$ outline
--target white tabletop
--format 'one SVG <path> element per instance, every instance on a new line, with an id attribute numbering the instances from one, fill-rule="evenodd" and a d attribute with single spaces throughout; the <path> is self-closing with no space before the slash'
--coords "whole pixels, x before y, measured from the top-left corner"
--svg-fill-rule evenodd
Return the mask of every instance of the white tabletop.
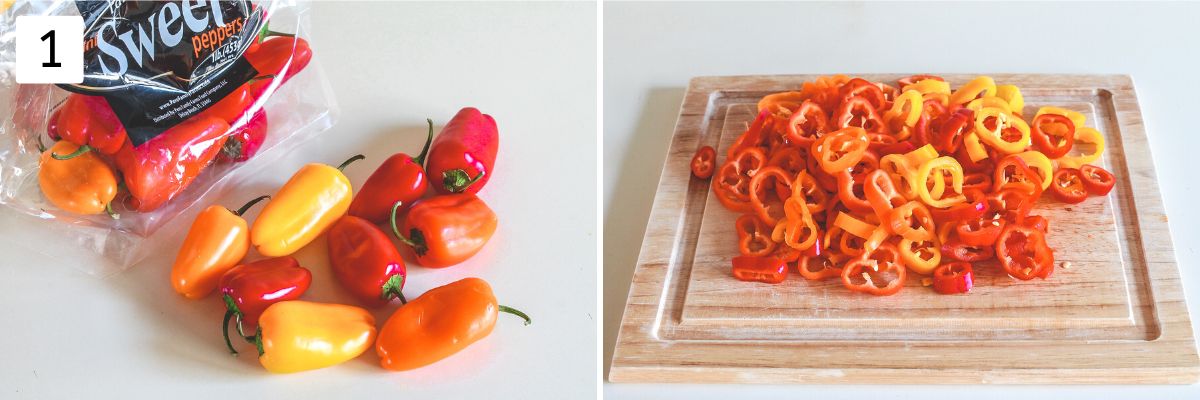
<path id="1" fill-rule="evenodd" d="M 1167 211 L 1194 326 L 1200 327 L 1200 279 L 1196 242 L 1200 244 L 1200 216 L 1195 205 L 1200 190 L 1196 176 L 1197 122 L 1200 51 L 1200 4 L 923 4 L 808 3 L 804 4 L 648 4 L 606 3 L 604 14 L 604 299 L 604 366 L 606 375 L 615 338 L 651 205 L 684 90 L 690 77 L 712 75 L 827 73 L 1003 73 L 1128 73 L 1134 78 Z M 705 399 L 778 397 L 803 391 L 807 398 L 889 398 L 958 399 L 1023 398 L 1087 399 L 1120 395 L 1147 398 L 1200 398 L 1200 386 L 1029 387 L 909 386 L 821 386 L 637 385 L 604 383 L 607 398 Z"/>
<path id="2" fill-rule="evenodd" d="M 174 294 L 168 282 L 169 268 L 182 237 L 167 240 L 168 245 L 135 268 L 103 280 L 84 274 L 69 262 L 43 257 L 0 239 L 0 398 L 193 398 L 198 399 L 331 398 L 588 398 L 594 396 L 597 381 L 596 294 L 596 29 L 595 4 L 510 4 L 320 3 L 313 6 L 312 36 L 317 61 L 329 76 L 342 112 L 338 124 L 247 183 L 253 189 L 212 200 L 234 208 L 261 190 L 280 186 L 298 167 L 308 162 L 336 163 L 360 151 L 369 157 L 346 170 L 351 181 L 359 186 L 380 161 L 395 152 L 419 153 L 428 116 L 440 127 L 463 106 L 474 106 L 496 117 L 502 137 L 496 174 L 480 195 L 498 213 L 501 227 L 480 255 L 459 266 L 437 271 L 409 265 L 408 298 L 465 276 L 488 279 L 501 302 L 527 311 L 535 323 L 524 327 L 516 317 L 502 316 L 492 335 L 445 361 L 411 372 L 391 373 L 380 368 L 373 348 L 359 358 L 329 369 L 276 376 L 262 370 L 248 346 L 240 358 L 229 357 L 219 333 L 223 304 L 216 296 L 193 302 Z M 322 239 L 297 253 L 300 263 L 314 272 L 314 284 L 306 296 L 308 300 L 354 303 L 331 279 Z M 0 238 L 21 235 L 32 223 L 4 211 L 0 217 Z M 397 305 L 375 311 L 380 324 Z"/>

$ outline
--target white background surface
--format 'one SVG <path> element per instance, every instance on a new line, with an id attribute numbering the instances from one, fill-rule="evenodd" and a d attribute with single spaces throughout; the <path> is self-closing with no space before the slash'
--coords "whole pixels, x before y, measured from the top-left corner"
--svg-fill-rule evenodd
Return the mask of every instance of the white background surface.
<path id="1" fill-rule="evenodd" d="M 216 296 L 193 302 L 174 294 L 168 282 L 169 268 L 182 237 L 172 238 L 159 253 L 125 273 L 102 280 L 82 274 L 68 262 L 55 261 L 0 240 L 0 398 L 194 398 L 198 399 L 337 398 L 413 399 L 424 398 L 591 398 L 596 391 L 596 211 L 596 20 L 594 4 L 425 4 L 403 3 L 344 4 L 322 3 L 313 6 L 313 52 L 330 77 L 342 111 L 337 125 L 252 180 L 243 191 L 215 200 L 232 208 L 263 192 L 271 192 L 305 162 L 337 163 L 360 151 L 369 157 L 346 169 L 353 184 L 360 185 L 379 162 L 394 152 L 418 153 L 425 136 L 425 117 L 433 118 L 438 129 L 463 106 L 473 105 L 497 118 L 502 138 L 496 173 L 481 195 L 500 216 L 500 230 L 480 254 L 462 265 L 437 271 L 409 265 L 408 297 L 469 275 L 488 279 L 501 302 L 529 312 L 535 324 L 525 327 L 514 317 L 502 316 L 491 336 L 443 362 L 411 372 L 391 373 L 380 368 L 373 348 L 357 359 L 332 368 L 289 375 L 269 375 L 257 364 L 252 346 L 243 346 L 241 358 L 229 357 L 219 333 L 223 306 Z M 297 253 L 300 263 L 314 272 L 314 283 L 305 298 L 316 301 L 353 302 L 330 278 L 323 238 Z M 21 235 L 30 222 L 0 212 L 0 238 Z M 375 312 L 380 325 L 396 305 Z"/>
<path id="2" fill-rule="evenodd" d="M 1200 135 L 1197 131 L 1200 49 L 1200 5 L 1194 4 L 859 4 L 644 4 L 606 3 L 604 14 L 604 337 L 604 366 L 606 375 L 616 334 L 662 165 L 687 81 L 692 76 L 809 73 L 981 73 L 994 72 L 1087 73 L 1129 73 L 1134 78 L 1167 211 L 1194 326 L 1200 321 L 1200 276 L 1196 242 L 1200 242 L 1200 215 L 1197 211 L 1196 149 L 1200 147 Z M 1018 398 L 1090 399 L 1110 397 L 1165 398 L 1200 398 L 1200 386 L 1049 387 L 993 386 L 750 386 L 728 385 L 636 385 L 604 383 L 606 398 L 701 399 L 791 397 L 803 392 L 805 398 L 876 398 L 971 399 Z"/>

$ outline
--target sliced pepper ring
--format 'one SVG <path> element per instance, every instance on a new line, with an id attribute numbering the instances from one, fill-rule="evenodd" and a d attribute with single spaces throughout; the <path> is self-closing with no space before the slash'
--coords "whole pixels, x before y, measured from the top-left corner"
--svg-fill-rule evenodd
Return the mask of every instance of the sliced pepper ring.
<path id="1" fill-rule="evenodd" d="M 738 237 L 739 251 L 742 255 L 751 256 L 763 256 L 770 255 L 777 244 L 771 238 L 768 231 L 769 227 L 756 216 L 752 214 L 744 214 L 735 221 L 735 230 Z"/>
<path id="2" fill-rule="evenodd" d="M 1051 191 L 1055 198 L 1065 203 L 1072 204 L 1079 203 L 1087 199 L 1088 191 L 1078 169 L 1070 168 L 1060 168 L 1054 175 L 1053 183 L 1050 187 Z"/>
<path id="3" fill-rule="evenodd" d="M 1084 165 L 1079 170 L 1082 180 L 1088 191 L 1094 195 L 1101 196 L 1107 195 L 1112 189 L 1116 183 L 1116 179 L 1114 175 L 1105 169 L 1092 165 Z"/>
<path id="4" fill-rule="evenodd" d="M 790 196 L 792 192 L 791 186 L 792 182 L 789 175 L 781 168 L 773 166 L 769 166 L 758 171 L 751 179 L 749 186 L 749 191 L 750 203 L 754 211 L 764 223 L 770 226 L 776 225 L 782 216 L 778 216 L 777 212 L 773 214 L 771 204 L 768 203 L 769 199 L 765 199 L 766 189 L 775 187 L 775 184 L 784 184 L 788 186 L 787 190 L 783 192 Z M 774 183 L 768 183 L 768 179 L 774 179 Z"/>
<path id="5" fill-rule="evenodd" d="M 1004 153 L 1009 154 L 1023 152 L 1030 144 L 1030 128 L 1022 119 L 997 108 L 983 108 L 975 113 L 975 132 L 983 143 Z M 1018 137 L 1012 138 L 1006 134 L 1010 129 L 1014 129 L 1019 133 Z M 990 121 L 995 128 L 988 128 Z"/>
<path id="6" fill-rule="evenodd" d="M 905 239 L 913 241 L 926 241 L 934 239 L 935 224 L 928 208 L 919 202 L 915 201 L 911 201 L 894 209 L 890 214 L 887 226 L 892 233 L 899 235 Z"/>
<path id="7" fill-rule="evenodd" d="M 942 257 L 939 244 L 932 240 L 918 240 L 916 241 L 905 238 L 899 242 L 898 248 L 901 259 L 906 267 L 916 273 L 925 275 L 930 274 L 937 267 L 940 262 Z"/>
<path id="8" fill-rule="evenodd" d="M 1043 114 L 1035 117 L 1031 125 L 1031 137 L 1033 145 L 1048 158 L 1055 159 L 1065 156 L 1073 146 L 1075 138 L 1075 125 L 1068 117 L 1056 114 Z"/>
<path id="9" fill-rule="evenodd" d="M 886 243 L 863 257 L 850 260 L 843 268 L 841 277 L 844 285 L 851 291 L 880 296 L 888 296 L 899 292 L 903 287 L 906 277 L 906 269 L 899 261 L 898 251 L 895 246 L 890 243 Z"/>
<path id="10" fill-rule="evenodd" d="M 823 109 L 816 103 L 806 99 L 793 114 L 788 122 L 787 131 L 785 137 L 789 142 L 802 146 L 810 146 L 813 141 L 819 138 L 828 131 L 828 119 Z"/>
<path id="11" fill-rule="evenodd" d="M 840 129 L 824 136 L 814 142 L 811 154 L 817 155 L 819 164 L 824 172 L 832 174 L 851 168 L 860 161 L 869 144 L 866 130 L 854 127 Z"/>

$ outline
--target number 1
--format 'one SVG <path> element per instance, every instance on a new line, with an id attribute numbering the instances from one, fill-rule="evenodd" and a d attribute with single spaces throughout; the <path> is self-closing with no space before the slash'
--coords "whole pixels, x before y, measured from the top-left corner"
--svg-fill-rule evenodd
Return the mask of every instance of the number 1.
<path id="1" fill-rule="evenodd" d="M 61 63 L 55 61 L 55 30 L 51 30 L 41 37 L 41 41 L 46 41 L 48 38 L 50 43 L 49 48 L 49 53 L 50 62 L 41 63 L 43 67 L 61 67 Z"/>

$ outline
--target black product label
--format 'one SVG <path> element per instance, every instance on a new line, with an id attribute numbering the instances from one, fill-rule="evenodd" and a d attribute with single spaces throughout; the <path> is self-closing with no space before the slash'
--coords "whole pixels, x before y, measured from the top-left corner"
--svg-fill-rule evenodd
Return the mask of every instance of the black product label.
<path id="1" fill-rule="evenodd" d="M 263 9 L 247 1 L 190 1 L 174 2 L 109 0 L 105 1 L 77 1 L 76 5 L 85 22 L 84 47 L 84 79 L 81 84 L 59 85 L 65 89 L 78 93 L 104 96 L 124 127 L 133 145 L 138 146 L 188 118 L 206 109 L 258 74 L 242 55 L 254 41 L 263 23 Z"/>

